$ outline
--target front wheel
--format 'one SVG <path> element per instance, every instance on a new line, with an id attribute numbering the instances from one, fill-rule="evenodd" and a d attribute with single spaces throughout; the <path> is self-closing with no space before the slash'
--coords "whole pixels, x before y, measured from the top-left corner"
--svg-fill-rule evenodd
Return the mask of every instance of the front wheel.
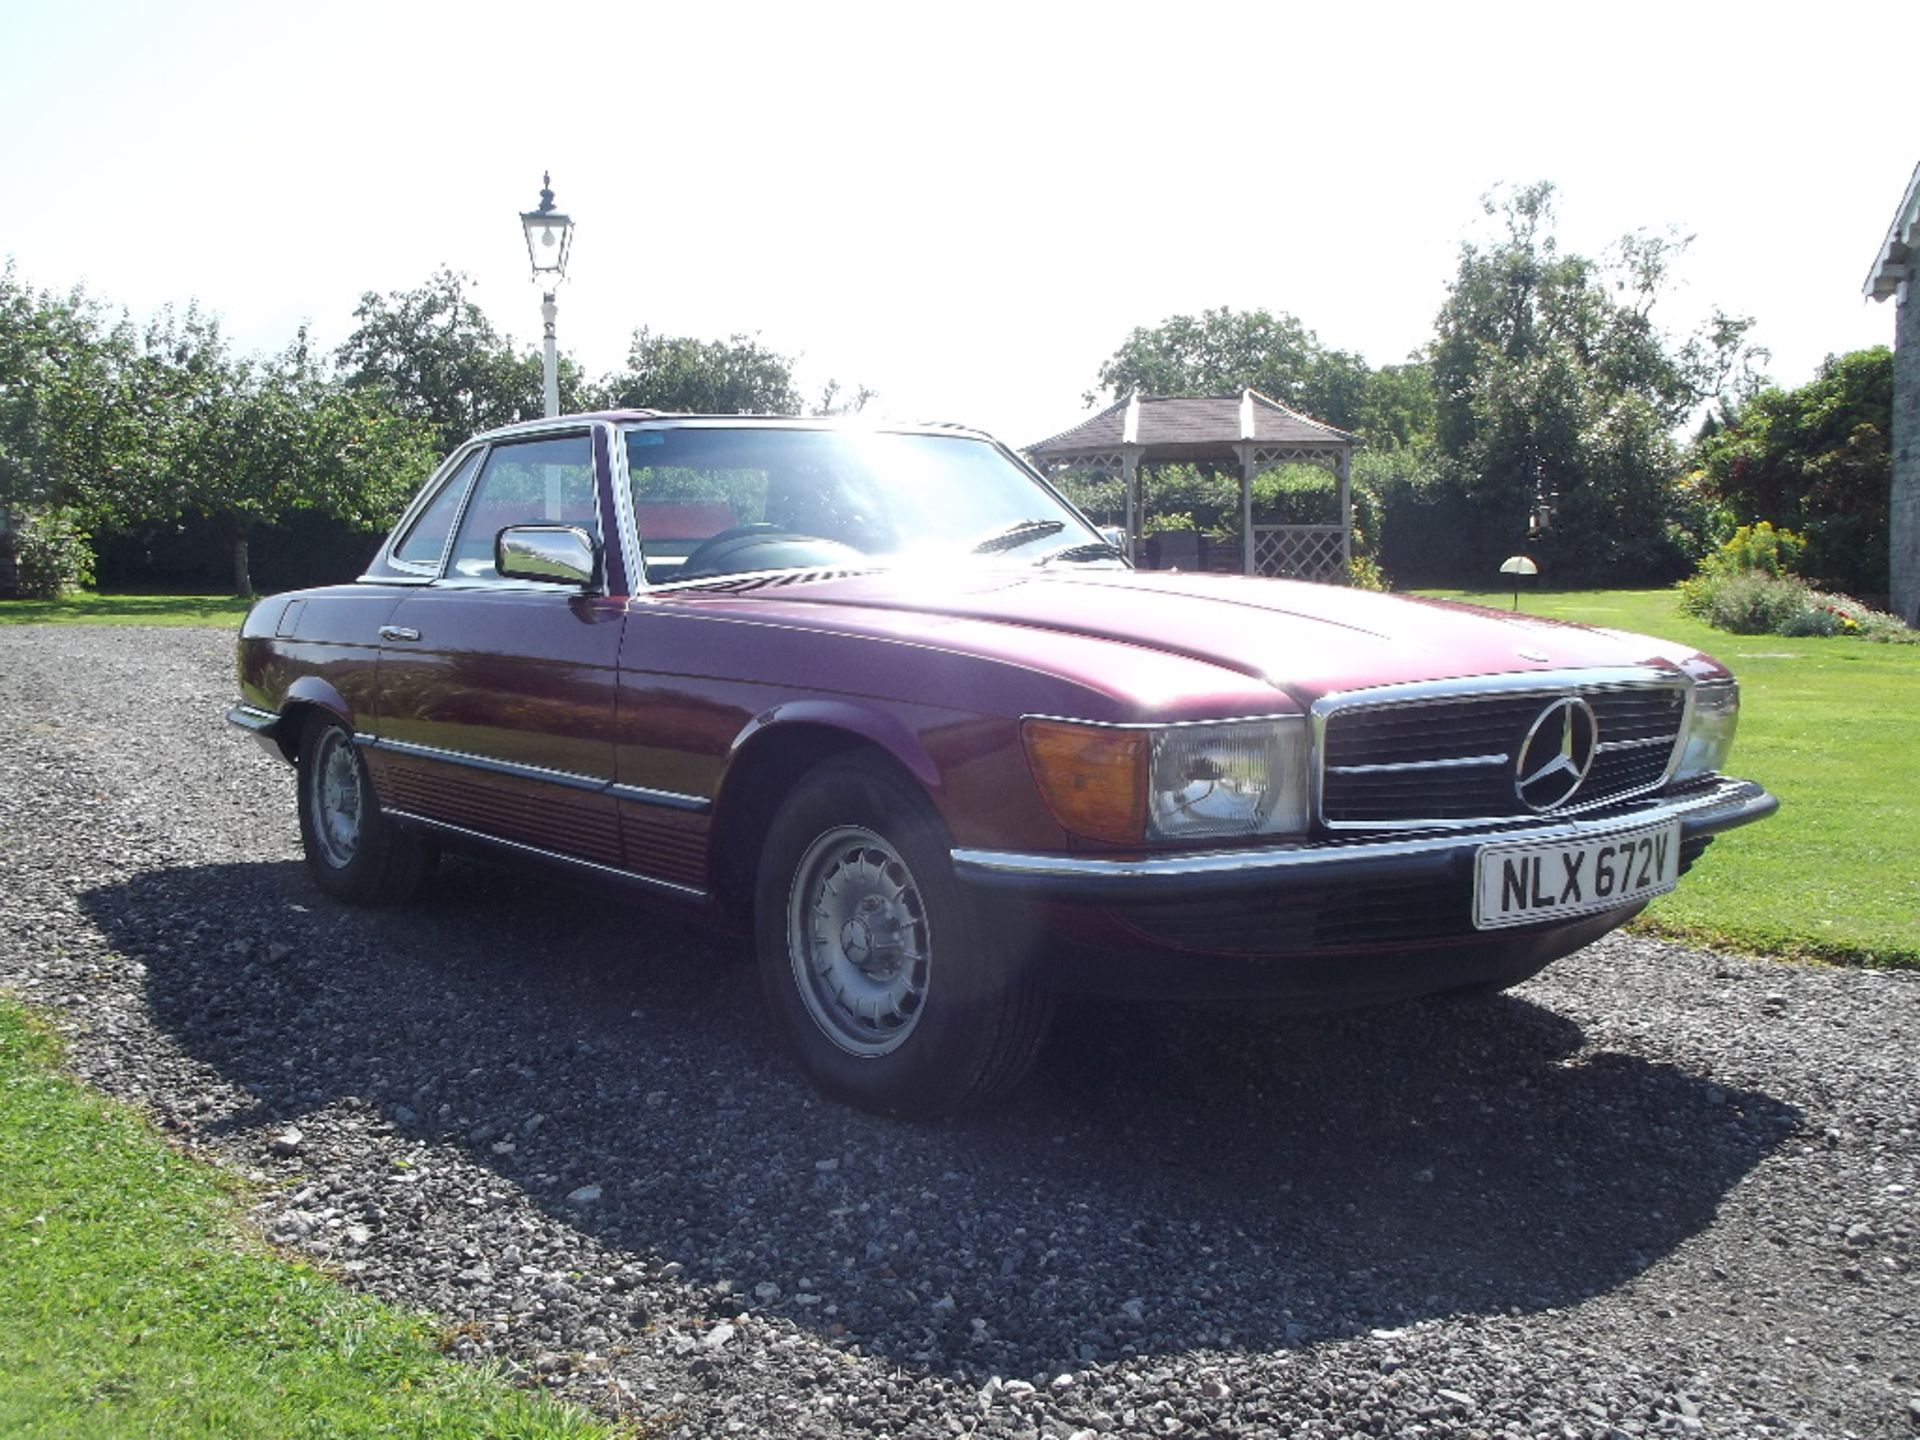
<path id="1" fill-rule="evenodd" d="M 804 779 L 774 816 L 762 853 L 756 887 L 755 930 L 760 975 L 769 1003 L 809 1077 L 826 1093 L 862 1108 L 900 1115 L 931 1115 L 982 1105 L 1006 1093 L 1028 1072 L 1042 1039 L 1052 1003 L 952 876 L 944 828 L 918 789 L 875 764 L 841 760 L 826 763 Z"/>
<path id="2" fill-rule="evenodd" d="M 332 716 L 315 715 L 302 734 L 298 766 L 298 808 L 302 839 L 309 870 L 320 889 L 336 898 L 359 905 L 391 904 L 415 898 L 429 881 L 437 859 L 437 848 L 395 825 L 382 814 L 350 731 Z"/>

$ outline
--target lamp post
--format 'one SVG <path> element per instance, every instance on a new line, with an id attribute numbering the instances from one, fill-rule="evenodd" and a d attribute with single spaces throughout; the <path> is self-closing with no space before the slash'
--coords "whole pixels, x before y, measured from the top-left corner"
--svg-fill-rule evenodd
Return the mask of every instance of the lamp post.
<path id="1" fill-rule="evenodd" d="M 550 173 L 544 173 L 538 208 L 520 215 L 527 243 L 534 282 L 547 284 L 542 305 L 544 332 L 544 414 L 550 418 L 559 414 L 555 323 L 557 315 L 555 288 L 565 273 L 574 225 L 569 216 L 554 209 Z"/>

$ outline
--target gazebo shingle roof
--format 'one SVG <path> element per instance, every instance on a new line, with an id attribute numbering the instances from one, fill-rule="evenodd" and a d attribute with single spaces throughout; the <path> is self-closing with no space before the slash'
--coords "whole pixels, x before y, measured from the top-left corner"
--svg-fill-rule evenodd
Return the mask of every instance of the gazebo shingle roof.
<path id="1" fill-rule="evenodd" d="M 1350 458 L 1357 438 L 1248 388 L 1236 395 L 1158 398 L 1136 394 L 1027 449 L 1028 456 L 1043 472 L 1087 468 L 1118 472 L 1124 482 L 1128 543 L 1137 544 L 1147 501 L 1141 482 L 1148 468 L 1169 463 L 1190 463 L 1239 471 L 1242 573 L 1292 574 L 1314 579 L 1337 579 L 1350 559 L 1352 542 Z M 1339 523 L 1327 525 L 1256 525 L 1251 511 L 1254 476 L 1294 460 L 1328 466 L 1336 477 Z"/>
<path id="2" fill-rule="evenodd" d="M 1127 443 L 1160 449 L 1194 450 L 1231 446 L 1245 439 L 1265 444 L 1352 444 L 1355 436 L 1296 411 L 1254 390 L 1237 395 L 1192 397 L 1137 397 L 1137 427 L 1133 435 L 1127 435 L 1127 414 L 1133 400 L 1120 401 L 1071 428 L 1027 448 L 1035 457 L 1062 457 L 1073 454 L 1110 452 Z M 1244 421 L 1250 421 L 1252 434 L 1244 433 Z"/>

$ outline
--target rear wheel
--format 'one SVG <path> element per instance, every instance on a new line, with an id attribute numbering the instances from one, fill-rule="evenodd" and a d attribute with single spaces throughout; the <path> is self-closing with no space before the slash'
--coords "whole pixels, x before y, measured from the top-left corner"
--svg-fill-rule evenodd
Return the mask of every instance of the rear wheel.
<path id="1" fill-rule="evenodd" d="M 1009 1091 L 1030 1069 L 1052 1008 L 1047 996 L 953 878 L 943 826 L 918 789 L 874 763 L 836 759 L 809 773 L 776 813 L 762 852 L 756 888 L 756 945 L 763 989 L 802 1066 L 823 1091 L 862 1108 L 901 1115 L 930 1115 L 981 1105 Z"/>
<path id="2" fill-rule="evenodd" d="M 360 905 L 390 904 L 416 898 L 432 875 L 438 849 L 383 817 L 350 731 L 335 718 L 323 714 L 312 717 L 303 733 L 298 764 L 298 804 L 301 833 L 308 867 L 320 889 L 336 898 Z"/>

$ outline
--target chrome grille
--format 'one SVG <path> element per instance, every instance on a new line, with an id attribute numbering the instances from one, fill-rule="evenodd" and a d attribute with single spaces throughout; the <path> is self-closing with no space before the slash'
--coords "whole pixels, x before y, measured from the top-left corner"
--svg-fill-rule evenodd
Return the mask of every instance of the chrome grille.
<path id="1" fill-rule="evenodd" d="M 1531 816 L 1514 787 L 1517 757 L 1531 727 L 1553 699 L 1576 694 L 1593 709 L 1598 744 L 1591 768 L 1576 794 L 1555 813 L 1589 810 L 1656 788 L 1664 779 L 1684 722 L 1687 695 L 1684 679 L 1664 677 L 1639 683 L 1520 685 L 1474 694 L 1440 692 L 1425 686 L 1412 696 L 1336 697 L 1325 703 L 1320 742 L 1322 821 L 1332 828 L 1436 826 Z"/>

